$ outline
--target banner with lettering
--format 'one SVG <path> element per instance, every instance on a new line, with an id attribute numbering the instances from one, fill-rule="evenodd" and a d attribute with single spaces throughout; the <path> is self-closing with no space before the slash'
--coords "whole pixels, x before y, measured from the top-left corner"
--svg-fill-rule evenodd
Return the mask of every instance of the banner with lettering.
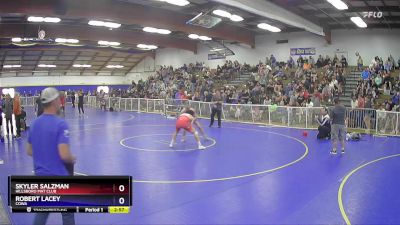
<path id="1" fill-rule="evenodd" d="M 316 49 L 314 48 L 291 48 L 290 50 L 290 54 L 293 55 L 315 55 L 316 53 Z"/>

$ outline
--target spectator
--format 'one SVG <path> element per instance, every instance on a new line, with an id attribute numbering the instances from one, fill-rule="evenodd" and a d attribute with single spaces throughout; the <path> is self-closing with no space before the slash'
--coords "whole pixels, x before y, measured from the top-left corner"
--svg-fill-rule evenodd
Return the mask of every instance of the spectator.
<path id="1" fill-rule="evenodd" d="M 323 55 L 319 55 L 318 59 L 316 63 L 316 67 L 319 68 L 323 67 L 323 64 L 324 60 L 322 56 Z"/>
<path id="2" fill-rule="evenodd" d="M 295 63 L 292 57 L 290 56 L 287 62 L 287 68 L 285 69 L 290 68 L 290 69 L 294 68 L 295 64 L 294 66 Z"/>
<path id="3" fill-rule="evenodd" d="M 363 60 L 359 54 L 358 56 L 357 65 L 358 67 L 358 71 L 362 71 L 363 65 Z"/>
<path id="4" fill-rule="evenodd" d="M 382 80 L 383 82 L 381 74 L 379 72 L 378 76 L 376 76 L 374 80 L 376 85 L 378 88 L 382 85 Z"/>
<path id="5" fill-rule="evenodd" d="M 361 77 L 364 81 L 365 80 L 369 79 L 371 75 L 369 68 L 367 68 L 362 72 Z"/>
<path id="6" fill-rule="evenodd" d="M 4 119 L 0 118 L 0 136 L 1 142 L 4 142 L 3 131 L 4 129 L 3 124 L 3 120 Z M 1 95 L 0 98 L 0 115 L 4 114 L 3 113 L 3 109 L 4 109 L 3 107 L 4 95 Z"/>
<path id="7" fill-rule="evenodd" d="M 391 54 L 389 57 L 390 61 L 390 65 L 391 69 L 390 68 L 391 71 L 396 69 L 395 68 L 396 63 L 394 58 Z"/>
<path id="8" fill-rule="evenodd" d="M 398 69 L 400 69 L 400 58 L 399 56 L 398 63 Z"/>
<path id="9" fill-rule="evenodd" d="M 384 87 L 384 94 L 386 95 L 390 95 L 392 91 L 392 85 L 391 81 L 387 80 L 386 82 L 385 80 Z"/>
<path id="10" fill-rule="evenodd" d="M 271 99 L 267 96 L 266 95 L 263 103 L 265 105 L 272 105 L 272 103 Z"/>
<path id="11" fill-rule="evenodd" d="M 15 93 L 15 95 L 13 101 L 13 113 L 15 117 L 16 127 L 16 138 L 20 138 L 21 136 L 21 113 L 22 115 L 21 108 L 21 102 L 20 97 L 18 93 Z"/>
<path id="12" fill-rule="evenodd" d="M 354 109 L 358 107 L 358 101 L 356 97 L 352 97 L 351 104 L 351 108 Z"/>
<path id="13" fill-rule="evenodd" d="M 3 103 L 3 113 L 5 114 L 6 124 L 6 128 L 5 126 L 8 136 L 13 136 L 13 132 L 14 130 L 12 121 L 13 109 L 13 102 L 9 93 L 8 95 L 7 93 L 5 101 Z M 12 129 L 9 129 L 9 125 L 10 127 Z"/>
<path id="14" fill-rule="evenodd" d="M 400 92 L 397 92 L 392 98 L 392 104 L 395 105 L 400 105 Z"/>
<path id="15" fill-rule="evenodd" d="M 276 58 L 275 58 L 273 54 L 272 53 L 270 58 L 271 64 L 271 66 L 274 70 L 276 68 L 277 64 Z"/>
<path id="16" fill-rule="evenodd" d="M 389 73 L 392 69 L 392 63 L 390 58 L 388 58 L 385 62 L 384 66 L 384 70 L 388 71 Z"/>
<path id="17" fill-rule="evenodd" d="M 36 104 L 35 103 L 35 108 L 36 116 L 39 117 L 43 112 L 43 105 L 42 105 L 40 97 L 37 97 L 35 102 Z"/>
<path id="18" fill-rule="evenodd" d="M 365 108 L 365 99 L 363 95 L 360 95 L 358 98 L 358 103 L 357 108 L 361 108 L 359 109 Z"/>
<path id="19" fill-rule="evenodd" d="M 301 68 L 303 67 L 303 64 L 304 62 L 302 57 L 301 54 L 297 60 L 297 64 L 299 64 L 297 66 Z"/>
<path id="20" fill-rule="evenodd" d="M 71 97 L 72 107 L 75 108 L 75 102 L 76 98 L 75 93 L 73 90 L 71 93 Z"/>
<path id="21" fill-rule="evenodd" d="M 342 68 L 346 68 L 348 65 L 347 60 L 343 54 L 341 57 L 341 62 Z"/>
<path id="22" fill-rule="evenodd" d="M 309 56 L 309 58 L 308 62 L 311 66 L 311 68 L 313 68 L 315 64 L 315 61 L 313 57 L 311 56 Z"/>
<path id="23" fill-rule="evenodd" d="M 81 114 L 81 110 L 83 115 L 84 113 L 83 105 L 84 103 L 84 94 L 82 90 L 82 88 L 78 93 L 78 106 L 79 114 Z"/>
<path id="24" fill-rule="evenodd" d="M 28 137 L 27 154 L 33 157 L 34 170 L 35 176 L 62 176 L 73 175 L 73 170 L 70 165 L 74 165 L 76 158 L 71 154 L 69 144 L 69 132 L 67 123 L 56 115 L 60 108 L 59 92 L 53 88 L 45 88 L 41 95 L 41 101 L 44 107 L 44 114 L 35 120 L 32 124 L 30 128 Z M 49 214 L 50 213 L 39 213 L 35 215 L 34 224 L 46 224 Z M 62 213 L 63 224 L 74 225 L 75 223 L 74 214 L 70 213 Z"/>
<path id="25" fill-rule="evenodd" d="M 23 106 L 21 106 L 21 113 L 20 118 L 21 124 L 21 128 L 25 129 L 23 130 L 25 131 L 27 130 L 26 119 L 26 111 L 25 111 Z"/>
<path id="26" fill-rule="evenodd" d="M 61 90 L 60 95 L 61 111 L 65 117 L 65 108 L 66 100 L 65 93 L 66 92 L 62 91 Z"/>

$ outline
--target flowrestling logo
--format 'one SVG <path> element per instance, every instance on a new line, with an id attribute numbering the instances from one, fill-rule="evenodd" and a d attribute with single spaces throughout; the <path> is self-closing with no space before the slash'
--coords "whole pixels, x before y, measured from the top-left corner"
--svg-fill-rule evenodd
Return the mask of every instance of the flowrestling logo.
<path id="1" fill-rule="evenodd" d="M 372 12 L 364 12 L 364 16 L 362 17 L 367 18 L 381 18 L 383 17 L 383 13 L 381 12 L 376 12 L 370 11 Z"/>

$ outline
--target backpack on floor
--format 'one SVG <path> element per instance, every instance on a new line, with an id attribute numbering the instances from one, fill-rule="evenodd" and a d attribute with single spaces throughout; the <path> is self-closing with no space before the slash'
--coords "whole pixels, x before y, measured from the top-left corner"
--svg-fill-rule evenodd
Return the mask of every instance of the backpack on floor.
<path id="1" fill-rule="evenodd" d="M 354 133 L 347 133 L 346 136 L 346 140 L 349 141 L 357 141 L 361 140 L 361 134 L 353 132 Z"/>
<path id="2" fill-rule="evenodd" d="M 109 110 L 110 112 L 114 111 L 113 107 L 110 107 Z"/>

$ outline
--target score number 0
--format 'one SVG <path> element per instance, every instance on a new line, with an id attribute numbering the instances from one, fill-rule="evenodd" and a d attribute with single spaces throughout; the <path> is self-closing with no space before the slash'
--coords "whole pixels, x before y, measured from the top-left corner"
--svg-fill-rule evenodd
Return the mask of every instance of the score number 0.
<path id="1" fill-rule="evenodd" d="M 120 205 L 123 205 L 125 202 L 125 198 L 124 197 L 120 197 L 119 200 L 118 199 Z M 125 186 L 124 185 L 120 185 L 118 189 L 120 192 L 124 192 L 125 190 Z"/>

